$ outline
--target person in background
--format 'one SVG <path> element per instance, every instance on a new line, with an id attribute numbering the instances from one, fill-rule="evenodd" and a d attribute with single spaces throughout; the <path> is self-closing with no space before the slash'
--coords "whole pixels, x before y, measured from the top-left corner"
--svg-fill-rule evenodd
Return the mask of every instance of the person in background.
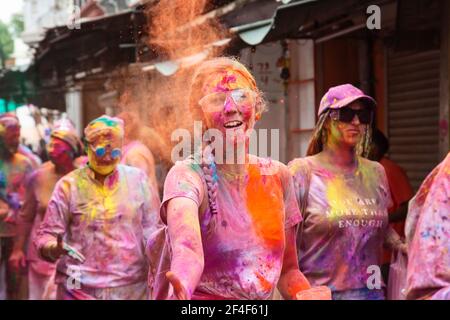
<path id="1" fill-rule="evenodd" d="M 8 261 L 13 249 L 14 238 L 16 235 L 16 218 L 25 196 L 25 186 L 26 180 L 32 169 L 32 164 L 28 158 L 18 153 L 18 149 L 20 136 L 20 124 L 18 119 L 15 114 L 5 113 L 0 116 L 0 220 L 0 299 L 26 299 L 26 272 L 16 273 L 9 267 Z"/>
<path id="2" fill-rule="evenodd" d="M 414 195 L 413 190 L 406 173 L 397 163 L 386 157 L 386 155 L 389 151 L 389 142 L 385 135 L 378 129 L 375 129 L 373 133 L 372 142 L 373 142 L 369 157 L 372 161 L 377 161 L 384 167 L 388 182 L 392 200 L 392 206 L 388 209 L 390 226 L 403 238 L 405 237 L 404 229 L 405 227 L 405 222 L 408 210 L 408 203 Z M 388 282 L 389 268 L 392 252 L 389 248 L 384 248 L 383 255 L 382 273 L 386 283 Z"/>
<path id="3" fill-rule="evenodd" d="M 427 177 L 410 203 L 405 229 L 409 255 L 408 260 L 406 295 L 407 299 L 417 299 L 450 300 L 450 151 L 446 157 Z"/>
<path id="4" fill-rule="evenodd" d="M 50 299 L 56 299 L 56 287 L 54 283 L 55 264 L 42 260 L 39 256 L 32 242 L 35 238 L 37 229 L 43 219 L 49 201 L 54 188 L 58 180 L 70 172 L 75 169 L 75 160 L 80 156 L 82 148 L 82 144 L 69 120 L 62 120 L 55 124 L 51 134 L 50 140 L 47 146 L 47 151 L 50 161 L 43 164 L 32 173 L 28 181 L 24 205 L 18 216 L 17 222 L 18 228 L 17 237 L 15 242 L 13 251 L 9 260 L 12 268 L 17 271 L 28 265 L 28 291 L 30 300 L 39 300 L 44 299 L 44 294 L 47 289 L 45 298 Z"/>
<path id="5" fill-rule="evenodd" d="M 152 190 L 157 191 L 151 193 L 158 195 L 159 200 L 158 189 L 158 184 L 155 173 L 155 161 L 152 153 L 148 147 L 141 142 L 141 124 L 136 114 L 128 112 L 123 112 L 116 116 L 124 121 L 124 142 L 121 163 L 130 166 L 139 168 L 147 174 L 150 186 Z"/>
<path id="6" fill-rule="evenodd" d="M 388 209 L 391 205 L 389 186 L 384 169 L 379 163 L 366 159 L 370 145 L 371 129 L 376 101 L 349 83 L 330 88 L 321 100 L 318 112 L 318 119 L 308 149 L 306 158 L 298 158 L 288 164 L 294 179 L 297 197 L 304 219 L 297 235 L 299 263 L 301 269 L 313 286 L 325 285 L 332 289 L 333 300 L 384 300 L 385 296 L 381 285 L 382 279 L 378 279 L 380 286 L 369 287 L 370 270 L 374 266 L 381 267 L 381 250 L 385 242 L 396 248 L 402 245 L 401 239 L 388 225 Z"/>
<path id="7" fill-rule="evenodd" d="M 32 165 L 33 169 L 37 169 L 42 163 L 41 159 L 28 147 L 22 144 L 19 144 L 18 149 L 18 153 L 22 154 L 23 155 L 29 159 Z"/>
<path id="8" fill-rule="evenodd" d="M 87 165 L 66 175 L 57 182 L 48 205 L 43 222 L 38 229 L 34 242 L 40 255 L 47 261 L 54 262 L 58 260 L 56 277 L 57 289 L 57 299 L 68 299 L 133 300 L 146 299 L 148 292 L 147 280 L 148 272 L 148 261 L 146 254 L 147 239 L 155 227 L 158 215 L 153 201 L 154 197 L 150 192 L 147 175 L 140 169 L 120 164 L 124 132 L 122 119 L 101 116 L 89 123 L 85 130 L 86 147 L 89 161 Z"/>

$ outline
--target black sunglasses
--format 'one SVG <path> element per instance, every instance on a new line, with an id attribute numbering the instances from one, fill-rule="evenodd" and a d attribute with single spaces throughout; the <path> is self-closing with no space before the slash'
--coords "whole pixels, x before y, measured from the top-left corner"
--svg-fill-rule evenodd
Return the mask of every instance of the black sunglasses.
<path id="1" fill-rule="evenodd" d="M 370 124 L 373 118 L 373 110 L 368 108 L 367 108 L 356 110 L 349 107 L 344 107 L 336 110 L 332 110 L 330 114 L 331 118 L 334 120 L 336 120 L 347 123 L 351 123 L 356 115 L 357 115 L 360 123 L 363 124 Z"/>

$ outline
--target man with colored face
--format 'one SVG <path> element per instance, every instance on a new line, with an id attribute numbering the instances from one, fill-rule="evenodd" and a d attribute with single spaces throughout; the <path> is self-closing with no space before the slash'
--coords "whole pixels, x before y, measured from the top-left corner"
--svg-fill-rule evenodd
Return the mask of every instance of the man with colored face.
<path id="1" fill-rule="evenodd" d="M 13 252 L 9 260 L 10 266 L 13 270 L 20 270 L 28 266 L 28 295 L 30 300 L 52 299 L 56 299 L 56 288 L 53 277 L 55 272 L 56 267 L 54 263 L 50 263 L 41 259 L 31 241 L 36 237 L 36 232 L 43 218 L 49 201 L 54 188 L 59 179 L 70 172 L 75 169 L 75 159 L 79 157 L 82 147 L 81 142 L 76 133 L 75 129 L 69 120 L 63 119 L 56 123 L 51 133 L 50 140 L 47 146 L 47 153 L 50 161 L 43 164 L 31 174 L 27 184 L 25 200 L 23 207 L 18 216 L 17 222 L 18 228 L 18 233 Z"/>
<path id="2" fill-rule="evenodd" d="M 13 114 L 7 114 L 0 115 L 0 258 L 0 299 L 16 299 L 23 298 L 19 288 L 25 277 L 20 274 L 16 274 L 9 268 L 7 263 L 12 251 L 13 245 L 13 240 L 16 233 L 15 221 L 16 217 L 25 195 L 25 187 L 24 183 L 28 174 L 31 172 L 32 168 L 31 162 L 24 156 L 18 153 L 17 149 L 19 145 L 20 131 L 20 126 L 18 118 Z"/>
<path id="3" fill-rule="evenodd" d="M 56 276 L 57 290 L 57 299 L 124 299 L 131 300 L 147 298 L 147 281 L 148 265 L 145 253 L 145 249 L 148 237 L 156 224 L 158 207 L 152 202 L 146 174 L 139 169 L 119 164 L 122 151 L 123 123 L 120 119 L 103 116 L 92 121 L 85 129 L 86 145 L 89 162 L 85 167 L 73 171 L 59 180 L 49 202 L 44 220 L 37 232 L 34 243 L 44 260 L 54 261 L 58 259 Z"/>

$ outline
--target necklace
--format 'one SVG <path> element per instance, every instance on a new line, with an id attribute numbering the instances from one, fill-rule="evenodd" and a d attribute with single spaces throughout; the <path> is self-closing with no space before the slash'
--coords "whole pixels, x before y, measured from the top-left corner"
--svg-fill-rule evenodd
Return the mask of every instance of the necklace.
<path id="1" fill-rule="evenodd" d="M 248 174 L 247 165 L 244 172 L 229 172 L 225 170 L 221 169 L 223 170 L 218 169 L 218 173 L 224 178 L 227 180 L 236 180 L 241 181 L 246 179 L 248 175 Z"/>

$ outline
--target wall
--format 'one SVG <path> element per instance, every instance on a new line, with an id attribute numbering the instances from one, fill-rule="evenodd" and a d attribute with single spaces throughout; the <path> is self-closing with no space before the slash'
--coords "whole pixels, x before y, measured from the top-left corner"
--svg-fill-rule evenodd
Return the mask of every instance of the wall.
<path id="1" fill-rule="evenodd" d="M 285 103 L 284 90 L 282 79 L 280 77 L 280 69 L 277 65 L 282 55 L 282 48 L 279 42 L 273 42 L 257 46 L 253 53 L 251 48 L 246 48 L 241 51 L 241 61 L 249 67 L 257 82 L 259 89 L 264 92 L 268 105 L 268 111 L 263 114 L 262 118 L 256 125 L 256 129 L 267 129 L 267 140 L 269 144 L 267 156 L 271 156 L 275 159 L 285 162 L 287 158 L 286 155 L 287 150 L 286 145 Z M 271 129 L 279 130 L 279 145 L 271 145 L 269 141 L 271 141 Z M 279 149 L 279 158 L 275 154 L 271 154 L 271 150 L 274 151 Z"/>
<path id="2" fill-rule="evenodd" d="M 345 37 L 347 38 L 336 38 L 316 45 L 316 72 L 320 73 L 320 77 L 318 77 L 316 82 L 317 86 L 316 95 L 316 100 L 320 101 L 321 98 L 330 87 L 346 83 L 348 83 L 359 86 L 360 82 L 359 67 L 358 40 L 355 38 Z"/>
<path id="3" fill-rule="evenodd" d="M 316 103 L 315 94 L 316 80 L 314 56 L 314 44 L 313 40 L 298 40 L 291 41 L 289 45 L 291 61 L 290 65 L 291 75 L 289 83 L 289 94 L 290 126 L 289 124 L 291 137 L 288 156 L 289 160 L 298 157 L 304 157 L 316 122 Z"/>

